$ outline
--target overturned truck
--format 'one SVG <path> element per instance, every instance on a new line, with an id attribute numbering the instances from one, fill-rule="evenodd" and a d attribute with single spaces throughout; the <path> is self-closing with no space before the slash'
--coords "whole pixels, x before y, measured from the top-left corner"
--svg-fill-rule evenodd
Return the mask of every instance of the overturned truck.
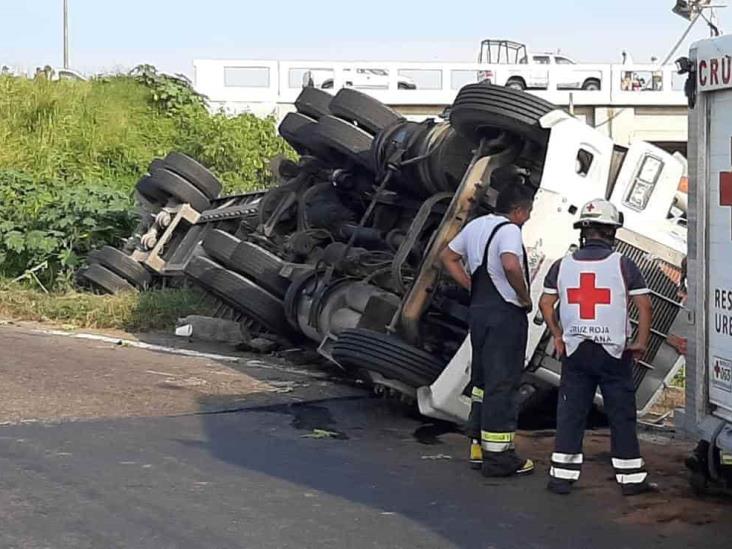
<path id="1" fill-rule="evenodd" d="M 474 217 L 493 212 L 498 193 L 508 185 L 528 185 L 535 193 L 534 215 L 524 230 L 529 259 L 532 298 L 538 299 L 544 277 L 552 262 L 572 249 L 579 237 L 572 228 L 583 202 L 599 197 L 609 198 L 625 213 L 626 227 L 619 233 L 618 248 L 639 263 L 650 285 L 656 311 L 651 346 L 635 368 L 639 410 L 647 409 L 670 376 L 683 364 L 683 358 L 671 342 L 680 303 L 676 294 L 686 247 L 684 198 L 678 185 L 684 175 L 684 162 L 643 141 L 625 148 L 546 101 L 524 92 L 486 84 L 473 84 L 461 89 L 445 120 L 409 121 L 369 96 L 345 87 L 334 96 L 314 88 L 305 88 L 278 130 L 299 154 L 298 161 L 282 160 L 275 168 L 280 184 L 266 192 L 220 198 L 220 186 L 209 172 L 189 158 L 174 154 L 156 162 L 137 187 L 146 218 L 136 238 L 116 258 L 138 274 L 132 282 L 99 257 L 117 252 L 101 250 L 80 277 L 98 287 L 100 272 L 108 271 L 127 285 L 143 288 L 160 279 L 183 275 L 220 301 L 219 315 L 244 324 L 249 332 L 287 344 L 308 344 L 339 367 L 387 392 L 416 398 L 423 414 L 460 423 L 467 418 L 470 357 L 468 330 L 469 294 L 442 274 L 438 259 L 441 249 Z M 560 365 L 552 356 L 551 339 L 539 313 L 532 315 L 521 396 L 526 407 L 559 382 Z"/>

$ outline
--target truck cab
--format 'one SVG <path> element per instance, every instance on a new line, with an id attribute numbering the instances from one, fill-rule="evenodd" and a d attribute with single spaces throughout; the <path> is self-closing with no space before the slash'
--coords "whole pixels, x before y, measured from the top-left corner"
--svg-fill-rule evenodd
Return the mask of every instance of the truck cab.
<path id="1" fill-rule="evenodd" d="M 535 199 L 532 217 L 523 229 L 529 264 L 532 301 L 536 304 L 543 291 L 543 280 L 554 262 L 571 251 L 578 244 L 579 234 L 573 227 L 582 206 L 591 199 L 604 197 L 612 201 L 626 217 L 625 227 L 618 233 L 617 250 L 632 258 L 640 267 L 650 287 L 655 311 L 652 339 L 647 354 L 635 365 L 634 378 L 639 410 L 644 411 L 650 407 L 668 382 L 683 364 L 683 356 L 668 342 L 681 306 L 677 293 L 686 246 L 685 236 L 675 233 L 670 215 L 685 167 L 679 159 L 650 144 L 638 141 L 626 148 L 617 146 L 611 139 L 561 110 L 556 110 L 541 118 L 541 125 L 550 131 L 540 184 Z M 471 402 L 464 392 L 470 381 L 470 344 L 467 338 L 461 348 L 435 383 L 418 391 L 419 406 L 423 414 L 442 419 L 461 422 L 466 421 Z M 524 385 L 525 393 L 558 386 L 562 365 L 553 355 L 554 351 L 548 331 L 540 312 L 530 316 Z M 631 310 L 632 323 L 636 324 L 637 314 Z M 602 405 L 599 393 L 595 402 Z"/>

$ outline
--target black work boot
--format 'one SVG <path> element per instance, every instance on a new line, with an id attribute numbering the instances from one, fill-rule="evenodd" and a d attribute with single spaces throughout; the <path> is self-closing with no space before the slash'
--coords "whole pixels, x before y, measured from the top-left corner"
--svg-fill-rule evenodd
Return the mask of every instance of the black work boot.
<path id="1" fill-rule="evenodd" d="M 550 479 L 547 485 L 547 490 L 555 494 L 562 495 L 567 495 L 571 493 L 572 488 L 572 484 L 569 480 L 553 478 Z"/>
<path id="2" fill-rule="evenodd" d="M 643 481 L 645 482 L 634 484 L 629 484 L 621 485 L 622 494 L 625 496 L 631 496 L 638 495 L 646 493 L 653 493 L 659 491 L 658 485 L 654 483 L 650 483 L 647 481 Z"/>
<path id="3" fill-rule="evenodd" d="M 529 459 L 524 459 L 518 456 L 514 450 L 498 453 L 484 452 L 481 471 L 484 477 L 497 477 L 520 476 L 527 475 L 533 473 L 535 468 L 533 461 Z"/>

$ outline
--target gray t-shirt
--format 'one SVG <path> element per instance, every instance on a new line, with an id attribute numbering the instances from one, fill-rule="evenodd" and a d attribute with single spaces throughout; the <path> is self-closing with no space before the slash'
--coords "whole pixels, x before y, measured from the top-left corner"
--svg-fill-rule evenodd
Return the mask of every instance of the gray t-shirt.
<path id="1" fill-rule="evenodd" d="M 501 255 L 508 253 L 516 255 L 521 263 L 525 262 L 521 230 L 516 224 L 509 224 L 499 229 L 492 241 L 488 255 L 487 270 L 493 282 L 503 299 L 518 306 L 521 304 L 515 291 L 507 280 L 501 261 Z M 482 263 L 486 246 L 492 232 L 499 224 L 507 222 L 507 217 L 491 214 L 476 219 L 467 224 L 461 232 L 448 245 L 451 250 L 462 256 L 471 275 L 479 268 Z"/>

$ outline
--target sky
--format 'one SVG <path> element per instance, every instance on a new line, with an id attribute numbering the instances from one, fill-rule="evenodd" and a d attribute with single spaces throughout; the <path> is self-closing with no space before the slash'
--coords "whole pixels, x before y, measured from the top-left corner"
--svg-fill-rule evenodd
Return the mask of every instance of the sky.
<path id="1" fill-rule="evenodd" d="M 652 56 L 663 59 L 689 23 L 670 12 L 675 0 L 418 0 L 256 0 L 69 0 L 71 67 L 86 73 L 126 70 L 141 63 L 151 63 L 168 72 L 193 73 L 192 60 L 199 58 L 300 60 L 378 60 L 475 62 L 481 38 L 504 38 L 524 42 L 532 51 L 558 51 L 581 62 L 620 62 L 622 50 L 628 51 L 635 62 L 650 62 Z M 62 0 L 0 0 L 0 63 L 27 70 L 43 65 L 62 66 Z M 678 54 L 688 51 L 690 41 L 708 36 L 707 27 L 699 23 Z M 732 7 L 720 14 L 721 28 L 732 19 Z"/>

